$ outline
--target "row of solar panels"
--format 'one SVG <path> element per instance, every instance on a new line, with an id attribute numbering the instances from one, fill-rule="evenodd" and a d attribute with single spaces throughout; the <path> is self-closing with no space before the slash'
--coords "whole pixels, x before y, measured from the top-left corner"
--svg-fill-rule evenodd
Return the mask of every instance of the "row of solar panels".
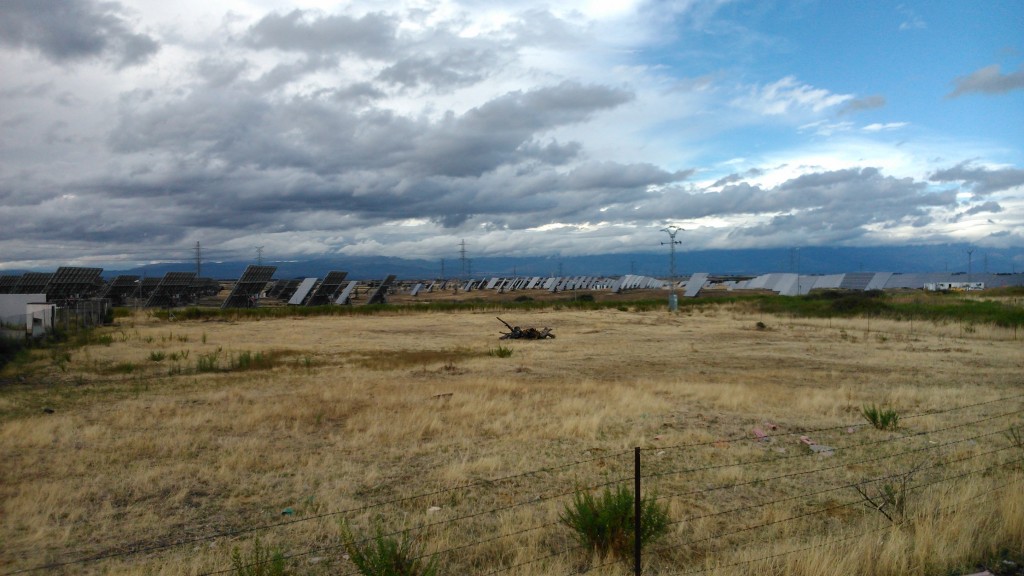
<path id="1" fill-rule="evenodd" d="M 106 283 L 101 279 L 102 268 L 60 267 L 53 273 L 27 273 L 20 275 L 0 275 L 0 294 L 45 294 L 50 302 L 87 297 L 108 298 L 118 305 L 128 298 L 134 298 L 147 307 L 169 307 L 196 301 L 202 295 L 215 295 L 220 289 L 219 283 L 210 278 L 197 278 L 193 272 L 168 272 L 161 278 L 143 278 L 133 275 L 121 275 Z M 920 289 L 927 285 L 965 281 L 965 275 L 944 273 L 898 274 L 887 272 L 857 272 L 831 275 L 801 275 L 790 273 L 764 274 L 748 280 L 719 282 L 719 286 L 730 290 L 755 289 L 770 290 L 783 295 L 802 295 L 818 289 L 877 290 L 905 288 Z M 299 306 L 313 306 L 348 303 L 357 285 L 355 281 L 345 282 L 346 272 L 330 271 L 324 279 L 306 278 L 273 282 L 276 266 L 248 266 L 222 304 L 222 308 L 253 307 L 266 289 L 268 296 Z M 628 274 L 617 278 L 590 276 L 553 277 L 494 277 L 479 279 L 442 280 L 412 285 L 413 296 L 422 291 L 449 290 L 497 290 L 502 292 L 541 289 L 557 292 L 571 290 L 610 290 L 617 293 L 627 290 L 669 288 L 671 283 L 652 277 Z M 972 274 L 969 281 L 983 283 L 987 288 L 1024 284 L 1024 274 Z M 680 285 L 685 288 L 684 297 L 694 297 L 710 283 L 708 273 L 696 273 Z M 390 276 L 381 283 L 372 285 L 366 303 L 383 303 L 395 277 Z"/>
<path id="2" fill-rule="evenodd" d="M 423 291 L 429 292 L 451 290 L 469 291 L 478 290 L 496 290 L 500 292 L 508 292 L 520 290 L 547 290 L 551 292 L 578 290 L 610 290 L 617 292 L 629 289 L 660 288 L 666 286 L 665 281 L 645 276 L 628 275 L 618 278 L 590 276 L 556 277 L 495 277 L 465 280 L 440 280 L 428 283 L 416 283 L 412 285 L 411 292 L 414 296 Z"/>
<path id="3" fill-rule="evenodd" d="M 803 295 L 815 290 L 827 289 L 862 290 L 924 289 L 926 285 L 963 282 L 968 280 L 967 275 L 944 273 L 922 273 L 900 274 L 888 272 L 858 272 L 851 273 L 815 276 L 790 273 L 765 274 L 746 281 L 723 283 L 723 287 L 730 289 L 763 289 L 770 290 L 782 295 Z M 970 275 L 969 282 L 980 283 L 988 288 L 1024 285 L 1024 274 L 997 274 L 979 273 Z"/>

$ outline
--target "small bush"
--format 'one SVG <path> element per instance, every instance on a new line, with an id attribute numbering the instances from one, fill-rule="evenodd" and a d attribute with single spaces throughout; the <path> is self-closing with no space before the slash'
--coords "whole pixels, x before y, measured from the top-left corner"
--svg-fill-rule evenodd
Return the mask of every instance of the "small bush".
<path id="1" fill-rule="evenodd" d="M 231 554 L 232 570 L 235 576 L 285 576 L 285 560 L 283 554 L 279 551 L 262 546 L 259 539 L 255 539 L 251 553 L 244 557 L 237 547 L 233 549 Z"/>
<path id="2" fill-rule="evenodd" d="M 490 349 L 487 354 L 492 357 L 505 358 L 512 356 L 513 352 L 512 348 L 499 345 L 496 349 Z"/>
<path id="3" fill-rule="evenodd" d="M 632 492 L 622 485 L 614 491 L 606 487 L 599 498 L 588 492 L 578 492 L 574 495 L 573 502 L 567 506 L 560 516 L 560 521 L 574 531 L 576 539 L 583 545 L 595 551 L 602 557 L 612 554 L 621 558 L 631 558 L 633 553 L 634 535 L 634 497 Z M 658 505 L 654 498 L 643 497 L 641 501 L 641 547 L 650 543 L 667 534 L 669 523 L 668 507 Z"/>
<path id="4" fill-rule="evenodd" d="M 156 362 L 160 362 L 166 359 L 167 356 L 165 352 L 161 351 L 152 351 L 149 356 L 149 360 Z"/>
<path id="5" fill-rule="evenodd" d="M 385 535 L 379 526 L 374 537 L 365 541 L 358 541 L 344 522 L 341 527 L 342 544 L 359 573 L 365 576 L 435 576 L 438 572 L 438 561 L 436 556 L 427 557 L 422 547 L 407 533 L 398 538 Z"/>
<path id="6" fill-rule="evenodd" d="M 893 409 L 883 409 L 874 405 L 862 407 L 862 414 L 867 421 L 875 428 L 881 430 L 896 430 L 898 426 L 899 414 Z"/>

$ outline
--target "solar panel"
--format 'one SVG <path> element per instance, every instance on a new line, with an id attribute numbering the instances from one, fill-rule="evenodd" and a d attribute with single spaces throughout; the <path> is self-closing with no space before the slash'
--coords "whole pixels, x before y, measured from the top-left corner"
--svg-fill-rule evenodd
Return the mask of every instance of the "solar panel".
<path id="1" fill-rule="evenodd" d="M 139 289 L 139 276 L 135 275 L 118 275 L 103 288 L 98 297 L 109 299 L 116 305 L 124 302 L 124 299 L 130 296 Z"/>
<path id="2" fill-rule="evenodd" d="M 845 274 L 833 274 L 831 275 L 827 275 L 816 277 L 812 289 L 838 289 L 842 283 Z"/>
<path id="3" fill-rule="evenodd" d="M 21 275 L 0 275 L 0 294 L 9 294 L 15 287 L 21 279 Z"/>
<path id="4" fill-rule="evenodd" d="M 222 304 L 221 309 L 253 307 L 257 304 L 259 295 L 271 280 L 277 268 L 276 266 L 269 266 L 249 265 L 235 284 L 226 300 Z"/>
<path id="5" fill-rule="evenodd" d="M 841 289 L 858 290 L 866 290 L 868 285 L 876 274 L 872 272 L 856 272 L 854 273 L 846 273 L 840 286 Z"/>
<path id="6" fill-rule="evenodd" d="M 706 283 L 708 278 L 708 273 L 694 273 L 687 282 L 683 296 L 689 298 L 693 298 L 697 296 Z"/>
<path id="7" fill-rule="evenodd" d="M 288 301 L 288 305 L 301 305 L 312 290 L 318 279 L 314 277 L 303 279 Z"/>
<path id="8" fill-rule="evenodd" d="M 91 296 L 95 291 L 103 268 L 59 267 L 49 280 L 44 290 L 49 301 L 62 300 L 74 297 L 84 297 Z"/>
<path id="9" fill-rule="evenodd" d="M 496 284 L 501 280 L 501 279 L 497 277 L 492 277 L 488 282 L 485 289 L 489 290 L 494 289 Z"/>
<path id="10" fill-rule="evenodd" d="M 283 281 L 276 281 L 266 294 L 267 298 L 276 298 L 280 300 L 290 300 L 305 279 L 303 278 L 297 278 Z"/>
<path id="11" fill-rule="evenodd" d="M 194 272 L 167 272 L 149 295 L 144 306 L 149 307 L 169 307 L 181 305 L 190 300 L 191 294 L 190 288 L 196 275 Z"/>
<path id="12" fill-rule="evenodd" d="M 148 298 L 156 289 L 162 281 L 162 278 L 158 277 L 143 277 L 141 284 L 140 293 L 137 295 L 141 298 Z"/>
<path id="13" fill-rule="evenodd" d="M 392 283 L 395 279 L 395 275 L 390 275 L 368 295 L 366 305 L 379 304 L 386 304 L 386 294 Z"/>
<path id="14" fill-rule="evenodd" d="M 317 306 L 326 305 L 336 301 L 341 291 L 347 272 L 341 271 L 330 271 L 306 302 L 306 306 Z"/>
<path id="15" fill-rule="evenodd" d="M 418 283 L 416 284 L 415 284 L 411 291 L 410 295 L 414 297 L 417 296 L 420 291 L 423 287 L 423 283 Z"/>
<path id="16" fill-rule="evenodd" d="M 880 272 L 873 275 L 873 277 L 866 286 L 865 290 L 883 290 L 892 274 L 891 272 Z"/>
<path id="17" fill-rule="evenodd" d="M 22 275 L 18 282 L 15 286 L 11 293 L 16 294 L 38 294 L 45 293 L 45 289 L 53 273 L 40 273 L 30 272 Z"/>
<path id="18" fill-rule="evenodd" d="M 351 295 L 358 283 L 357 281 L 350 281 L 340 294 L 335 301 L 335 304 L 342 305 L 349 304 Z"/>

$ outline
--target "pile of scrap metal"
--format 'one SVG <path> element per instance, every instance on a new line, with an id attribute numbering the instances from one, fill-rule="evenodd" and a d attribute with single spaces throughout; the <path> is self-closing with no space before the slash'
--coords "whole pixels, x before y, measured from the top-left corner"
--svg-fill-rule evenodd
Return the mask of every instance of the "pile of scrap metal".
<path id="1" fill-rule="evenodd" d="M 499 339 L 538 339 L 555 338 L 555 335 L 551 333 L 551 329 L 546 327 L 541 330 L 533 327 L 526 328 L 522 328 L 518 326 L 512 326 L 500 318 L 496 318 L 505 325 L 509 330 L 509 332 L 503 332 Z"/>

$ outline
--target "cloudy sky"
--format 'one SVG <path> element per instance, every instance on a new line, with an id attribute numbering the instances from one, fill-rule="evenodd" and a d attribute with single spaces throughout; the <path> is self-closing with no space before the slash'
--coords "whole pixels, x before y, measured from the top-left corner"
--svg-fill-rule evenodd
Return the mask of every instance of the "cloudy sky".
<path id="1" fill-rule="evenodd" d="M 686 249 L 823 246 L 872 246 L 959 242 L 995 247 L 1024 247 L 1024 2 L 987 0 L 837 2 L 828 0 L 597 1 L 403 0 L 352 2 L 249 0 L 0 0 L 0 268 L 27 268 L 61 264 L 112 266 L 191 257 L 197 241 L 208 258 L 253 258 L 258 245 L 269 260 L 328 254 L 453 258 L 464 238 L 470 256 L 569 255 L 663 250 L 664 226 L 679 225 Z"/>

